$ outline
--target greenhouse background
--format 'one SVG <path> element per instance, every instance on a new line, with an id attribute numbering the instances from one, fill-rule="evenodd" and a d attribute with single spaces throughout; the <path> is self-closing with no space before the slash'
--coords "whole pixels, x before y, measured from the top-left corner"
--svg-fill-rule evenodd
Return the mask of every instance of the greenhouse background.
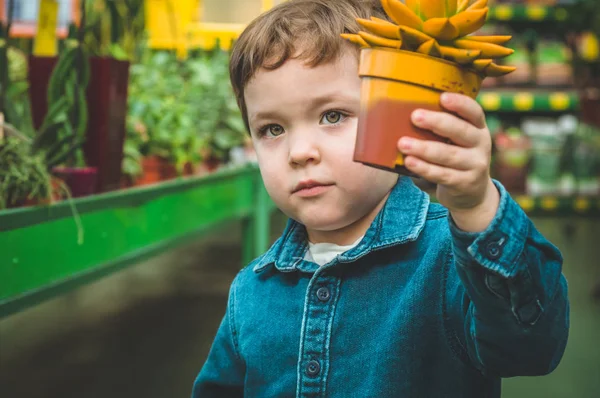
<path id="1" fill-rule="evenodd" d="M 203 364 L 224 311 L 230 283 L 241 267 L 266 250 L 283 229 L 287 218 L 277 210 L 264 190 L 253 150 L 230 87 L 227 65 L 232 43 L 250 20 L 280 1 L 251 0 L 0 0 L 0 39 L 7 37 L 0 49 L 0 329 L 0 397 L 38 398 L 71 397 L 189 397 L 193 381 Z M 600 3 L 596 0 L 490 0 L 489 21 L 482 34 L 514 36 L 509 44 L 516 52 L 505 60 L 518 70 L 503 78 L 486 79 L 478 100 L 485 111 L 494 143 L 492 171 L 533 220 L 537 228 L 563 252 L 571 309 L 570 339 L 561 365 L 549 376 L 504 379 L 502 397 L 561 397 L 594 398 L 600 396 L 600 130 Z M 52 77 L 52 72 L 73 48 L 86 48 L 86 57 L 75 56 L 65 76 Z M 431 186 L 421 181 L 419 186 L 431 193 Z"/>

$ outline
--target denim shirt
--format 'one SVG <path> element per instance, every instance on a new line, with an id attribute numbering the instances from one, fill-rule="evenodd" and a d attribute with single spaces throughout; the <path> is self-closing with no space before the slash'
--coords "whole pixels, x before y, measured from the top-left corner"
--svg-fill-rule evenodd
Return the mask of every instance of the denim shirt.
<path id="1" fill-rule="evenodd" d="M 466 233 L 458 229 L 445 208 L 434 203 L 407 178 L 402 177 L 392 191 L 386 203 L 358 245 L 323 266 L 304 260 L 307 244 L 305 227 L 291 220 L 282 235 L 266 253 L 241 271 L 232 283 L 227 309 L 207 359 L 193 386 L 192 397 L 412 397 L 500 397 L 501 377 L 544 375 L 553 371 L 564 353 L 569 327 L 569 312 L 566 281 L 561 273 L 562 259 L 559 250 L 543 237 L 502 186 L 495 182 L 501 196 L 499 210 L 489 227 L 481 233 Z"/>

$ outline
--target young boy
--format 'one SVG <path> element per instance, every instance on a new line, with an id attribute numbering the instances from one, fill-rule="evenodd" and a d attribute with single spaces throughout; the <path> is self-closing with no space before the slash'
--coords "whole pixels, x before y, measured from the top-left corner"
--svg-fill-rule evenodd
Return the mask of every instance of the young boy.
<path id="1" fill-rule="evenodd" d="M 289 0 L 260 16 L 247 27 L 234 47 L 230 65 L 231 81 L 254 145 L 265 186 L 274 202 L 291 219 L 281 237 L 267 252 L 242 270 L 232 283 L 227 310 L 208 357 L 193 387 L 193 397 L 473 397 L 500 397 L 501 377 L 548 374 L 557 366 L 565 348 L 569 324 L 566 280 L 561 276 L 562 254 L 541 235 L 500 184 L 491 180 L 489 173 L 491 140 L 482 109 L 472 99 L 459 95 L 443 95 L 442 104 L 448 113 L 419 110 L 412 115 L 413 123 L 452 140 L 453 144 L 401 139 L 397 148 L 407 155 L 406 166 L 419 176 L 438 184 L 436 205 L 406 177 L 352 162 L 359 108 L 358 49 L 340 39 L 340 32 L 357 33 L 356 17 L 385 16 L 377 0 Z"/>

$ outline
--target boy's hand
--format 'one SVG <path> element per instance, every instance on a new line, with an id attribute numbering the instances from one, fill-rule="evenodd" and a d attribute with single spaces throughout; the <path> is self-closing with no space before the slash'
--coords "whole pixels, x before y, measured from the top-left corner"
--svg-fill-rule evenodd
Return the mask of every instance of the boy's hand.
<path id="1" fill-rule="evenodd" d="M 491 156 L 491 136 L 487 128 L 483 110 L 475 100 L 461 94 L 443 93 L 440 104 L 447 110 L 456 114 L 423 110 L 416 110 L 412 115 L 412 121 L 417 126 L 431 131 L 450 140 L 450 144 L 404 137 L 399 140 L 398 148 L 405 156 L 405 166 L 411 171 L 429 181 L 438 184 L 436 195 L 441 204 L 448 208 L 457 226 L 467 232 L 477 232 L 485 230 L 494 217 L 499 206 L 499 194 L 491 179 L 489 171 Z"/>

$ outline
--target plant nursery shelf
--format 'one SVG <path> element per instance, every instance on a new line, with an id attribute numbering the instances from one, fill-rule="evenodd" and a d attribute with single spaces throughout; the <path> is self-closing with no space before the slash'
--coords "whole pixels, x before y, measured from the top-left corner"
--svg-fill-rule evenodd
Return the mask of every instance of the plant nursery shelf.
<path id="1" fill-rule="evenodd" d="M 578 216 L 600 216 L 600 197 L 564 197 L 546 196 L 534 197 L 522 195 L 513 195 L 514 198 L 524 211 L 533 216 L 537 215 L 544 216 Z"/>
<path id="2" fill-rule="evenodd" d="M 554 7 L 539 5 L 505 4 L 491 7 L 488 16 L 489 21 L 502 22 L 517 22 L 521 23 L 544 22 L 557 22 L 564 21 L 568 16 L 568 11 L 562 7 Z"/>
<path id="3" fill-rule="evenodd" d="M 257 167 L 250 166 L 237 169 L 221 171 L 204 177 L 182 178 L 152 186 L 136 188 L 78 199 L 73 201 L 79 215 L 80 229 L 68 201 L 46 206 L 0 211 L 0 318 L 19 311 L 51 297 L 111 273 L 205 232 L 217 225 L 228 221 L 243 220 L 244 235 L 243 260 L 247 262 L 267 249 L 269 214 L 274 207 L 264 189 Z"/>
<path id="4" fill-rule="evenodd" d="M 486 112 L 546 112 L 550 113 L 561 112 L 572 112 L 578 110 L 579 104 L 579 98 L 576 92 L 568 91 L 557 91 L 553 92 L 539 91 L 499 91 L 483 90 L 477 99 Z"/>

